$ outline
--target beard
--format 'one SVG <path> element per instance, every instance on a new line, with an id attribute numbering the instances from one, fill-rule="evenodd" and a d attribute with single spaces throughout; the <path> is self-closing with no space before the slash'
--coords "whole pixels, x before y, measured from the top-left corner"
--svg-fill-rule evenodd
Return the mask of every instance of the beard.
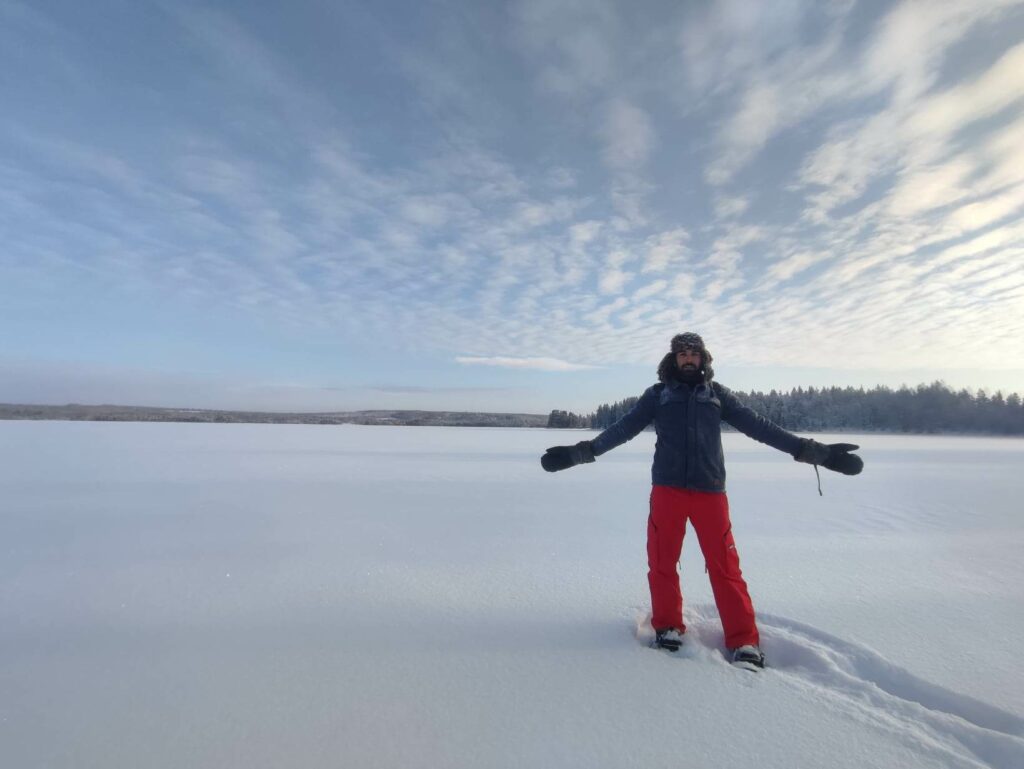
<path id="1" fill-rule="evenodd" d="M 689 364 L 678 369 L 677 377 L 683 384 L 694 385 L 700 383 L 702 380 L 702 372 L 695 366 Z"/>

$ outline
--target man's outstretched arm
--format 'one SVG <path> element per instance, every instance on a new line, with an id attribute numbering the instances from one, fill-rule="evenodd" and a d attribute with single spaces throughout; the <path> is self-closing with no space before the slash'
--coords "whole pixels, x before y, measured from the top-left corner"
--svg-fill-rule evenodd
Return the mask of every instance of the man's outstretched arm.
<path id="1" fill-rule="evenodd" d="M 582 441 L 572 446 L 557 446 L 549 448 L 542 457 L 541 462 L 544 469 L 550 472 L 555 472 L 583 463 L 594 462 L 596 457 L 635 437 L 652 421 L 657 395 L 653 386 L 647 390 L 629 412 L 591 441 Z"/>
<path id="2" fill-rule="evenodd" d="M 857 445 L 845 443 L 825 444 L 795 435 L 745 406 L 724 386 L 717 385 L 716 390 L 722 405 L 722 418 L 745 434 L 759 441 L 792 455 L 796 461 L 810 464 L 849 475 L 859 474 L 863 468 L 863 460 L 851 452 L 859 449 Z"/>

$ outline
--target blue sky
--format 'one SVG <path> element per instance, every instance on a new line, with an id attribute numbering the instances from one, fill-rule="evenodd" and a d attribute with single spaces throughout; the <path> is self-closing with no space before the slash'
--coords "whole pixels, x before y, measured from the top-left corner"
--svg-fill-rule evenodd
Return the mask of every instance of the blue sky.
<path id="1" fill-rule="evenodd" d="M 30 2 L 0 1 L 0 401 L 284 409 L 418 408 L 545 412 L 555 407 L 583 411 L 644 390 L 673 333 L 698 330 L 715 354 L 719 380 L 737 389 L 946 382 L 956 387 L 1024 392 L 1024 5 L 1020 2 L 605 2 L 601 0 L 524 0 L 520 2 Z"/>

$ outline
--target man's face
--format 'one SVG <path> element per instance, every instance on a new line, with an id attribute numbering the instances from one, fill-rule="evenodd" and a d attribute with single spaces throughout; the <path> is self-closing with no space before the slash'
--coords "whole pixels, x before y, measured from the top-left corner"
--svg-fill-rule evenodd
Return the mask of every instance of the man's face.
<path id="1" fill-rule="evenodd" d="M 678 369 L 683 372 L 690 371 L 695 371 L 699 369 L 701 365 L 701 355 L 700 351 L 694 348 L 686 348 L 676 353 L 675 358 Z"/>

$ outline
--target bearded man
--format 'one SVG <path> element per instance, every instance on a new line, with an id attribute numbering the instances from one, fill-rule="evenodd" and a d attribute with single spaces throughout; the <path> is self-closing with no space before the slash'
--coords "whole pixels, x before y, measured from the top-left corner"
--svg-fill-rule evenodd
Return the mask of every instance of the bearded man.
<path id="1" fill-rule="evenodd" d="M 859 447 L 851 444 L 824 444 L 796 436 L 742 404 L 729 389 L 713 380 L 712 356 L 698 333 L 683 333 L 671 338 L 671 349 L 658 366 L 658 383 L 648 388 L 629 412 L 591 441 L 549 448 L 541 460 L 545 470 L 553 472 L 590 461 L 629 440 L 653 422 L 657 435 L 652 471 L 652 487 L 647 531 L 648 573 L 656 647 L 676 652 L 684 641 L 683 600 L 677 567 L 687 522 L 693 525 L 706 565 L 733 664 L 755 671 L 765 666 L 751 598 L 742 575 L 729 514 L 721 430 L 722 420 L 754 439 L 793 456 L 795 460 L 850 475 L 858 474 L 864 465 L 860 457 L 851 453 Z"/>

